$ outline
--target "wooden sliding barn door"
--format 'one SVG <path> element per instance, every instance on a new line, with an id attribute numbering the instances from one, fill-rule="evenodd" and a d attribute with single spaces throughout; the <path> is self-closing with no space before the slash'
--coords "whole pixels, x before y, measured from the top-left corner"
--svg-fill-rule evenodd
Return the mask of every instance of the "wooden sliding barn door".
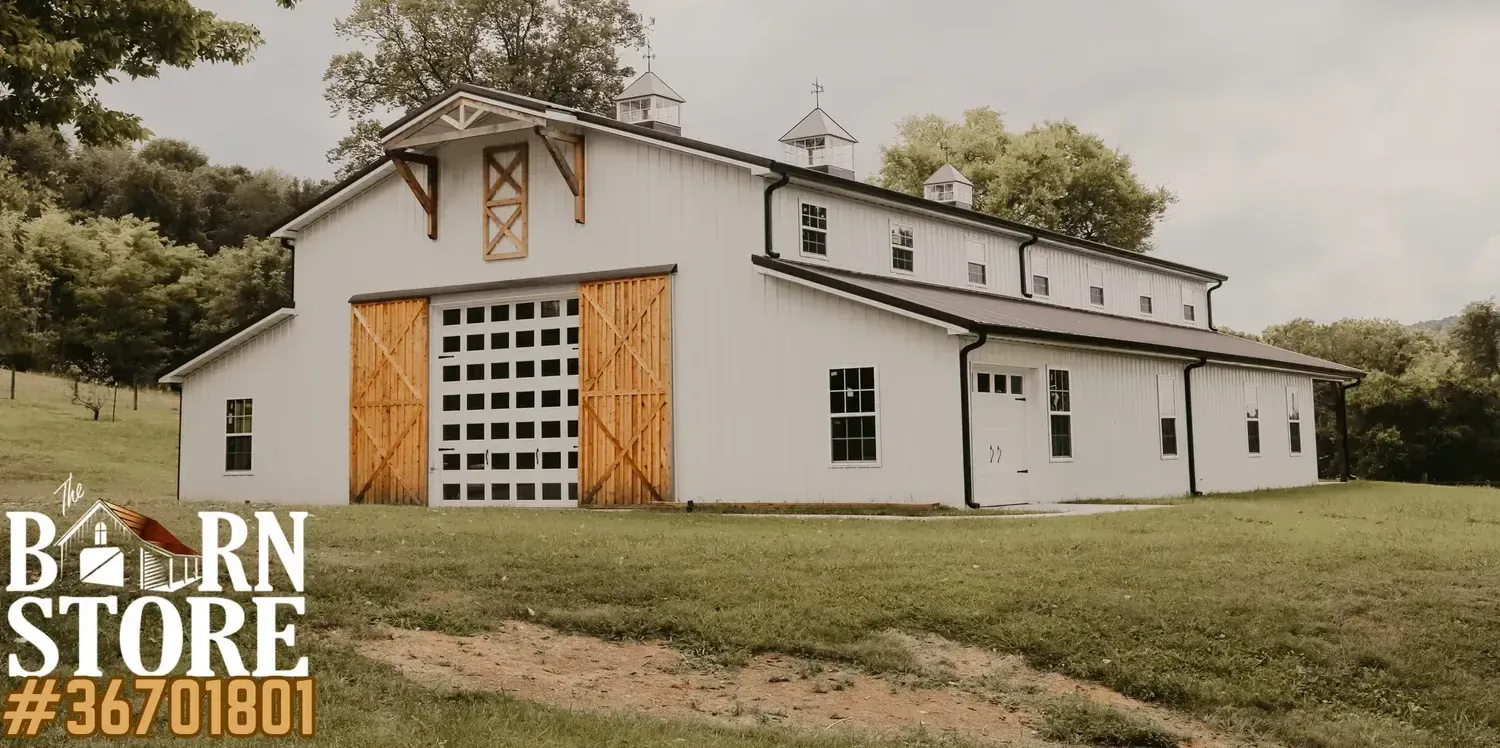
<path id="1" fill-rule="evenodd" d="M 426 463 L 428 368 L 428 300 L 410 299 L 352 305 L 350 425 L 350 502 L 354 504 L 428 504 Z"/>
<path id="2" fill-rule="evenodd" d="M 580 504 L 587 506 L 631 505 L 673 500 L 671 468 L 671 312 L 669 275 L 580 284 L 581 370 L 580 385 Z"/>

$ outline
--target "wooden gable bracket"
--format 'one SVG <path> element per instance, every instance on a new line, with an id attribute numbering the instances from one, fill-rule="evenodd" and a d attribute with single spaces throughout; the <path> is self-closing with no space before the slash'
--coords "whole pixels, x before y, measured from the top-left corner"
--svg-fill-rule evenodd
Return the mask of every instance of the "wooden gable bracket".
<path id="1" fill-rule="evenodd" d="M 411 190 L 425 212 L 427 219 L 427 234 L 430 240 L 436 240 L 438 236 L 437 218 L 438 202 L 438 179 L 439 175 L 438 160 L 435 156 L 419 154 L 408 151 L 391 151 L 389 156 L 397 171 Z M 410 167 L 410 162 L 425 166 L 426 178 L 425 189 L 417 180 Z"/>
<path id="2" fill-rule="evenodd" d="M 575 222 L 581 224 L 585 223 L 586 213 L 586 196 L 585 145 L 583 136 L 564 133 L 548 127 L 537 126 L 535 131 L 557 167 L 561 175 L 575 198 Z M 564 145 L 570 145 L 573 152 L 573 165 L 570 167 L 564 152 Z"/>

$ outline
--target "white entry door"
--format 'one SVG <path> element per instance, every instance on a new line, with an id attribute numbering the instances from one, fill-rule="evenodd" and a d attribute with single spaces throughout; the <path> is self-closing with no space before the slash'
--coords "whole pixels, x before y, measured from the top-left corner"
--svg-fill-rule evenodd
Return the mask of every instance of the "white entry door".
<path id="1" fill-rule="evenodd" d="M 972 458 L 975 500 L 984 505 L 1024 503 L 1028 501 L 1029 478 L 1027 456 L 1026 401 L 1029 394 L 1031 381 L 1024 370 L 1011 370 L 991 368 L 975 368 L 970 378 Z"/>
<path id="2" fill-rule="evenodd" d="M 579 322 L 576 288 L 484 299 L 433 299 L 432 307 L 430 504 L 437 505 L 577 506 Z"/>

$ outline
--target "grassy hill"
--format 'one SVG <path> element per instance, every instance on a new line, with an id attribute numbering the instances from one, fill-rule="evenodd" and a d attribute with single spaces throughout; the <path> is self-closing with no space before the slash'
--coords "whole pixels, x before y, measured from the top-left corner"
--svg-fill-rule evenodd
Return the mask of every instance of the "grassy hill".
<path id="1" fill-rule="evenodd" d="M 900 672 L 911 664 L 881 642 L 887 630 L 936 633 L 960 642 L 1023 654 L 1030 662 L 1199 716 L 1224 729 L 1304 748 L 1367 747 L 1498 748 L 1500 732 L 1500 492 L 1384 484 L 1353 484 L 1186 502 L 1170 509 L 1084 518 L 935 521 L 814 520 L 645 513 L 350 507 L 318 507 L 310 527 L 309 612 L 299 643 L 320 680 L 320 742 L 376 748 L 401 745 L 608 746 L 687 745 L 759 746 L 930 745 L 944 742 L 931 736 L 886 743 L 828 734 L 728 730 L 641 717 L 590 716 L 492 694 L 431 692 L 364 658 L 327 632 L 360 632 L 378 624 L 455 633 L 484 632 L 505 619 L 526 619 L 600 637 L 656 638 L 724 664 L 756 652 L 779 652 L 838 660 L 875 672 Z M 24 376 L 19 401 L 0 400 L 0 504 L 43 506 L 69 471 L 98 495 L 124 499 L 174 527 L 188 524 L 200 506 L 179 506 L 174 499 L 175 398 L 155 394 L 114 422 L 91 423 L 57 380 Z"/>

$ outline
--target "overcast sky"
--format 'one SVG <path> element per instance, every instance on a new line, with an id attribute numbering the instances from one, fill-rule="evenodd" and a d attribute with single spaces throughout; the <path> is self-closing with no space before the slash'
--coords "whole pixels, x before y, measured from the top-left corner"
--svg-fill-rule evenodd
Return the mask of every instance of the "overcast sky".
<path id="1" fill-rule="evenodd" d="M 1180 197 L 1156 232 L 1157 255 L 1229 274 L 1231 281 L 1215 297 L 1216 322 L 1251 331 L 1294 317 L 1385 316 L 1409 322 L 1455 314 L 1465 301 L 1495 296 L 1500 269 L 1500 3 L 1484 0 L 1389 0 L 1220 2 L 1200 0 L 1067 1 L 963 0 L 918 3 L 893 0 L 633 0 L 636 7 L 655 20 L 656 71 L 685 98 L 684 129 L 689 136 L 767 155 L 779 155 L 775 139 L 808 111 L 814 76 L 825 84 L 824 107 L 861 141 L 856 158 L 861 179 L 878 166 L 880 144 L 892 140 L 895 122 L 906 114 L 933 112 L 956 118 L 966 108 L 987 104 L 1003 112 L 1012 130 L 1049 119 L 1070 119 L 1133 156 L 1143 181 L 1169 186 Z M 259 26 L 267 41 L 251 64 L 168 71 L 161 79 L 123 82 L 104 92 L 107 103 L 140 114 L 155 134 L 192 141 L 218 160 L 320 177 L 332 175 L 324 156 L 348 124 L 331 116 L 320 81 L 329 57 L 347 49 L 331 28 L 354 0 L 304 0 L 295 11 L 280 10 L 271 0 L 205 0 L 199 5 Z"/>

